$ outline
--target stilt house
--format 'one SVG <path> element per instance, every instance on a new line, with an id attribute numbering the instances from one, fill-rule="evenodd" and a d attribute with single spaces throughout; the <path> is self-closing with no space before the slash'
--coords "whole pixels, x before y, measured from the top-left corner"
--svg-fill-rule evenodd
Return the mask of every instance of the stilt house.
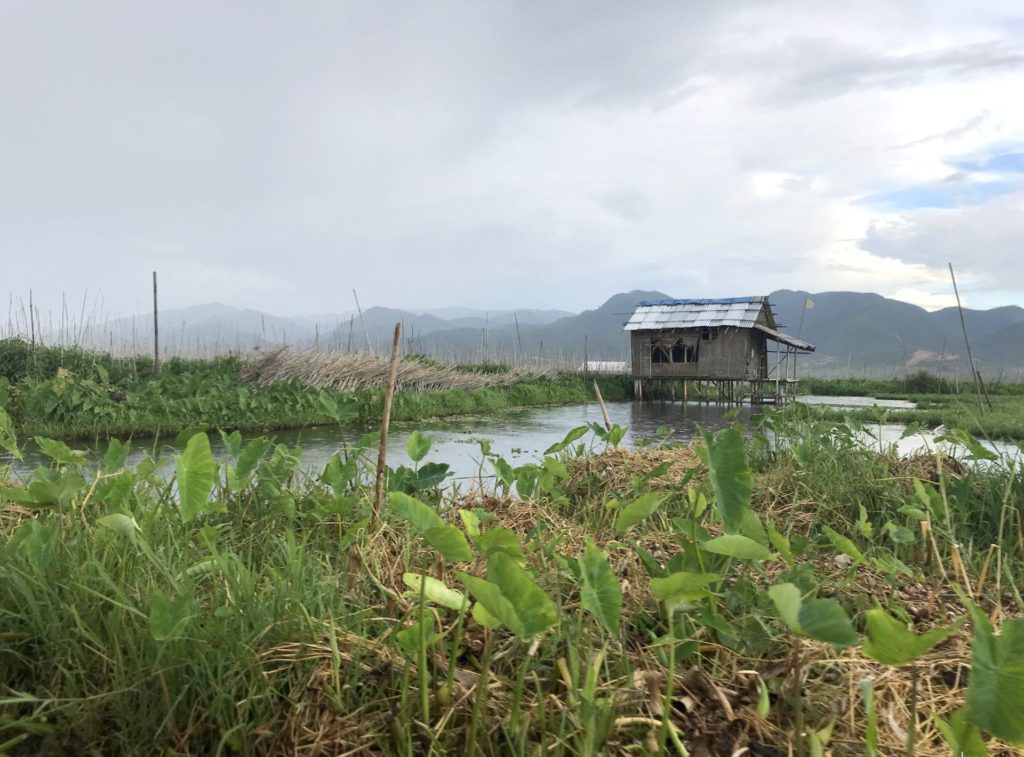
<path id="1" fill-rule="evenodd" d="M 720 395 L 726 389 L 726 396 L 742 398 L 749 387 L 751 399 L 765 398 L 767 383 L 773 384 L 775 398 L 781 398 L 783 384 L 795 383 L 795 353 L 814 351 L 813 345 L 779 331 L 768 298 L 764 296 L 716 299 L 677 299 L 640 302 L 624 327 L 631 337 L 631 370 L 639 395 L 652 380 L 678 380 L 716 383 Z"/>

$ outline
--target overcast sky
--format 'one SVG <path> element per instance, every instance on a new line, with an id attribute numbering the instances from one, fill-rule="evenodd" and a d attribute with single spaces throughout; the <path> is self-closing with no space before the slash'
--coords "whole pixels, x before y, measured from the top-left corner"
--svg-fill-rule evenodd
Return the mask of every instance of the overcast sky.
<path id="1" fill-rule="evenodd" d="M 350 310 L 354 287 L 367 305 L 590 308 L 619 290 L 656 288 L 680 297 L 764 294 L 775 288 L 875 291 L 930 307 L 951 304 L 946 262 L 956 267 L 967 305 L 1024 304 L 1024 4 L 929 0 L 918 2 L 448 2 L 67 2 L 0 0 L 0 292 L 53 304 L 101 296 L 105 310 L 121 314 L 147 309 L 150 271 L 160 272 L 162 306 L 178 307 L 214 301 L 285 315 Z"/>

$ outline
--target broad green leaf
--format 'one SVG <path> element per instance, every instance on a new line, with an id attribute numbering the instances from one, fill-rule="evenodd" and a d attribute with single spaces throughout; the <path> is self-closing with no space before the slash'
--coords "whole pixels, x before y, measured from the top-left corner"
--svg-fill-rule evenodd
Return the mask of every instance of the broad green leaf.
<path id="1" fill-rule="evenodd" d="M 1017 745 L 1024 744 L 1024 676 L 1024 618 L 1006 619 L 1002 624 L 1000 635 L 996 636 L 988 617 L 972 602 L 963 597 L 967 605 L 973 625 L 972 662 L 967 699 L 971 721 L 983 730 L 1004 741 Z"/>
<path id="2" fill-rule="evenodd" d="M 803 600 L 800 590 L 793 583 L 771 585 L 768 590 L 769 595 L 790 630 L 800 635 L 839 646 L 845 646 L 856 642 L 857 634 L 845 612 L 839 603 L 831 599 L 819 599 Z"/>
<path id="3" fill-rule="evenodd" d="M 577 559 L 582 580 L 581 591 L 581 602 L 584 608 L 594 615 L 610 633 L 617 634 L 619 629 L 621 607 L 623 598 L 621 587 L 607 560 L 607 554 L 588 539 L 582 557 Z"/>
<path id="4" fill-rule="evenodd" d="M 685 571 L 680 571 L 663 578 L 655 578 L 651 580 L 651 587 L 652 591 L 658 599 L 669 604 L 675 604 L 679 602 L 697 600 L 707 595 L 707 587 L 719 580 L 720 576 L 716 574 L 704 573 L 693 573 Z"/>
<path id="5" fill-rule="evenodd" d="M 186 595 L 173 599 L 158 589 L 154 589 L 150 595 L 150 603 L 149 626 L 151 634 L 155 640 L 160 641 L 169 640 L 180 637 L 191 620 L 189 612 L 190 598 Z"/>
<path id="6" fill-rule="evenodd" d="M 544 456 L 562 451 L 575 441 L 583 437 L 590 428 L 587 426 L 580 426 L 569 431 L 563 439 L 563 440 L 552 445 L 543 452 Z"/>
<path id="7" fill-rule="evenodd" d="M 715 496 L 715 506 L 728 533 L 737 533 L 742 525 L 745 513 L 749 509 L 752 493 L 753 479 L 747 460 L 745 440 L 740 430 L 735 427 L 730 427 L 713 436 L 705 430 L 701 432 L 706 448 L 707 465 Z"/>
<path id="8" fill-rule="evenodd" d="M 805 633 L 810 638 L 830 643 L 837 646 L 846 646 L 857 642 L 857 634 L 843 608 L 835 599 L 813 599 L 804 601 L 799 612 L 799 622 Z"/>
<path id="9" fill-rule="evenodd" d="M 761 545 L 767 547 L 769 544 L 769 537 L 764 525 L 757 513 L 749 509 L 744 514 L 740 529 L 740 534 L 749 538 Z"/>
<path id="10" fill-rule="evenodd" d="M 979 729 L 971 720 L 967 707 L 963 707 L 951 713 L 948 720 L 944 720 L 937 714 L 933 716 L 933 721 L 940 732 L 952 755 L 956 757 L 988 757 L 989 752 Z"/>
<path id="11" fill-rule="evenodd" d="M 496 526 L 487 529 L 474 538 L 474 543 L 481 555 L 488 560 L 493 553 L 501 552 L 514 558 L 521 567 L 525 567 L 526 559 L 518 538 L 515 533 L 506 527 Z"/>
<path id="12" fill-rule="evenodd" d="M 476 539 L 481 533 L 480 524 L 481 522 L 479 516 L 471 510 L 464 509 L 460 509 L 459 514 L 467 533 L 471 538 Z"/>
<path id="13" fill-rule="evenodd" d="M 41 452 L 59 466 L 71 466 L 79 469 L 84 462 L 86 455 L 84 451 L 72 449 L 64 442 L 39 436 L 35 436 L 35 440 Z"/>
<path id="14" fill-rule="evenodd" d="M 142 531 L 134 518 L 126 514 L 114 513 L 102 517 L 97 520 L 97 524 L 109 529 L 134 542 L 137 535 Z"/>
<path id="15" fill-rule="evenodd" d="M 478 600 L 472 605 L 471 614 L 474 620 L 479 624 L 487 628 L 495 628 L 502 625 L 501 620 L 492 615 Z"/>
<path id="16" fill-rule="evenodd" d="M 748 537 L 738 534 L 727 534 L 705 542 L 700 545 L 703 550 L 712 553 L 740 559 L 761 561 L 772 559 L 772 553 L 765 547 Z"/>
<path id="17" fill-rule="evenodd" d="M 488 581 L 460 571 L 459 576 L 470 592 L 484 608 L 488 617 L 496 620 L 522 639 L 528 639 L 544 631 L 557 621 L 557 608 L 526 571 L 517 564 L 513 558 L 501 552 L 496 552 L 488 559 Z"/>
<path id="18" fill-rule="evenodd" d="M 427 647 L 435 643 L 442 635 L 437 633 L 433 613 L 423 613 L 422 619 L 399 631 L 395 635 L 400 647 L 407 657 L 413 659 L 417 658 L 421 645 L 425 643 Z"/>
<path id="19" fill-rule="evenodd" d="M 410 435 L 406 444 L 406 449 L 409 457 L 413 462 L 417 463 L 424 459 L 429 452 L 432 442 L 430 438 L 424 435 L 418 430 L 414 430 Z"/>
<path id="20" fill-rule="evenodd" d="M 220 433 L 223 445 L 228 455 L 232 457 L 237 457 L 240 451 L 242 438 L 240 432 L 236 430 L 229 434 L 221 428 Z"/>
<path id="21" fill-rule="evenodd" d="M 13 424 L 9 416 L 2 406 L 0 408 L 0 448 L 5 450 L 18 460 L 22 459 L 22 455 L 18 446 Z"/>
<path id="22" fill-rule="evenodd" d="M 414 534 L 421 534 L 432 528 L 439 528 L 446 525 L 444 521 L 434 509 L 414 498 L 401 492 L 390 492 L 388 499 L 392 511 L 396 516 L 405 520 L 409 523 Z"/>
<path id="23" fill-rule="evenodd" d="M 959 624 L 938 628 L 919 635 L 908 629 L 904 623 L 894 618 L 882 609 L 876 608 L 865 613 L 866 625 L 866 638 L 863 643 L 863 651 L 865 655 L 883 664 L 897 666 L 912 662 L 931 650 L 934 646 L 947 638 L 959 628 Z"/>
<path id="24" fill-rule="evenodd" d="M 615 521 L 614 528 L 615 533 L 619 535 L 655 512 L 665 500 L 666 496 L 660 495 L 656 492 L 649 492 L 622 506 Z"/>
<path id="25" fill-rule="evenodd" d="M 423 532 L 424 539 L 433 547 L 447 560 L 455 562 L 472 560 L 474 556 L 464 534 L 456 526 L 449 524 L 433 527 Z"/>
<path id="26" fill-rule="evenodd" d="M 209 440 L 205 432 L 199 432 L 189 439 L 182 454 L 174 456 L 179 496 L 179 504 L 182 521 L 187 523 L 200 513 L 220 510 L 220 507 L 212 507 L 209 500 L 211 491 L 218 474 L 218 466 L 212 455 Z"/>
<path id="27" fill-rule="evenodd" d="M 783 534 L 777 530 L 773 523 L 769 521 L 766 526 L 767 533 L 771 544 L 781 556 L 787 566 L 793 566 L 793 557 L 792 550 L 789 539 Z"/>
<path id="28" fill-rule="evenodd" d="M 124 467 L 130 448 L 130 444 L 122 442 L 116 438 L 112 438 L 108 443 L 108 447 L 104 456 L 104 468 L 107 473 L 114 472 Z"/>
<path id="29" fill-rule="evenodd" d="M 260 437 L 249 442 L 240 452 L 238 458 L 238 462 L 235 468 L 235 473 L 239 482 L 246 481 L 251 473 L 255 470 L 261 460 L 273 443 L 267 437 Z"/>
<path id="30" fill-rule="evenodd" d="M 412 590 L 405 595 L 416 599 L 422 594 L 426 600 L 450 609 L 461 611 L 467 608 L 468 601 L 463 593 L 455 589 L 451 589 L 441 581 L 435 578 L 407 571 L 403 576 L 403 582 Z"/>

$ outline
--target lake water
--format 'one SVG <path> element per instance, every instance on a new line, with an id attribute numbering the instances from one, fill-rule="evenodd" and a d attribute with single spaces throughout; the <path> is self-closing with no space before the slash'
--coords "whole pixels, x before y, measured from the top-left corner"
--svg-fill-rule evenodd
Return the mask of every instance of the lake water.
<path id="1" fill-rule="evenodd" d="M 388 465 L 411 464 L 406 452 L 406 442 L 410 433 L 417 428 L 434 442 L 426 460 L 448 463 L 456 479 L 474 479 L 479 476 L 482 456 L 479 444 L 481 440 L 489 440 L 492 451 L 517 464 L 539 459 L 548 447 L 561 440 L 571 428 L 593 422 L 602 422 L 600 407 L 595 403 L 577 405 L 518 409 L 493 416 L 424 421 L 418 424 L 393 426 L 389 434 Z M 622 445 L 634 446 L 639 440 L 656 436 L 659 427 L 667 427 L 671 441 L 691 441 L 700 427 L 714 430 L 727 425 L 724 415 L 735 407 L 712 404 L 655 401 L 607 403 L 610 421 L 629 429 Z M 317 469 L 345 444 L 350 444 L 361 435 L 357 432 L 340 433 L 333 425 L 269 434 L 279 443 L 300 447 L 303 467 Z M 934 434 L 924 433 L 901 439 L 905 427 L 898 424 L 869 425 L 885 446 L 894 442 L 902 455 L 934 450 Z M 22 462 L 0 456 L 0 466 L 11 464 L 15 478 L 26 478 L 34 467 L 49 462 L 31 445 L 27 445 Z M 897 409 L 903 407 L 898 400 L 883 401 L 870 398 L 815 397 L 807 404 L 832 404 L 842 407 L 877 405 Z M 152 449 L 153 443 L 139 441 L 134 444 L 127 464 L 133 465 Z M 747 424 L 764 410 L 759 407 L 741 406 L 734 420 Z M 217 433 L 209 435 L 215 456 L 223 458 L 226 451 Z M 1016 445 L 998 443 L 990 446 L 1000 452 L 1018 453 Z M 165 454 L 162 462 L 169 473 L 172 466 L 169 454 Z M 101 457 L 105 445 L 98 450 L 90 450 L 93 459 Z M 589 435 L 581 441 L 604 445 Z M 877 439 L 865 438 L 865 445 L 878 445 Z M 87 448 L 81 444 L 71 444 L 76 448 Z M 485 467 L 484 476 L 490 472 L 490 466 Z"/>

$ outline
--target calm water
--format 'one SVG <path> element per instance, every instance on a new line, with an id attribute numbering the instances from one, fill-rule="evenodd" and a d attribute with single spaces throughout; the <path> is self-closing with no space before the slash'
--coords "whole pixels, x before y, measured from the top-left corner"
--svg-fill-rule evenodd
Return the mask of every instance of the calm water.
<path id="1" fill-rule="evenodd" d="M 456 478 L 476 478 L 480 473 L 481 455 L 479 441 L 489 440 L 492 451 L 517 464 L 539 459 L 548 447 L 561 440 L 569 429 L 592 422 L 603 422 L 599 405 L 591 404 L 523 409 L 488 417 L 425 421 L 419 424 L 393 427 L 389 435 L 388 462 L 392 466 L 410 463 L 406 450 L 406 440 L 413 429 L 418 428 L 432 439 L 433 445 L 427 460 L 448 463 Z M 623 445 L 632 447 L 640 439 L 656 436 L 659 427 L 669 428 L 672 441 L 688 441 L 696 437 L 698 426 L 713 430 L 725 426 L 724 414 L 732 408 L 710 404 L 671 402 L 620 402 L 607 405 L 610 421 L 629 429 Z M 345 444 L 351 444 L 361 433 L 340 433 L 336 427 L 324 426 L 305 430 L 277 432 L 271 435 L 278 442 L 292 447 L 299 446 L 304 467 L 316 470 Z M 894 442 L 902 455 L 934 450 L 934 434 L 928 432 L 901 439 L 905 426 L 897 424 L 868 425 L 885 446 Z M 841 407 L 878 405 L 882 407 L 901 408 L 913 404 L 858 397 L 810 397 L 808 404 L 830 404 Z M 25 478 L 37 464 L 47 464 L 47 459 L 29 445 L 22 463 L 0 456 L 0 466 L 11 463 L 15 477 Z M 136 463 L 153 448 L 150 442 L 136 442 L 129 457 L 130 466 Z M 740 407 L 736 420 L 745 424 L 761 413 L 762 408 Z M 997 443 L 987 446 L 1000 452 L 1018 454 L 1017 445 Z M 215 456 L 222 458 L 225 452 L 218 434 L 210 434 Z M 165 469 L 169 472 L 172 467 L 169 448 L 163 448 Z M 94 460 L 101 459 L 104 447 L 89 452 Z M 864 443 L 873 447 L 879 443 L 877 439 L 865 438 Z M 589 434 L 583 443 L 597 441 Z M 484 475 L 490 473 L 490 466 L 485 466 Z"/>

